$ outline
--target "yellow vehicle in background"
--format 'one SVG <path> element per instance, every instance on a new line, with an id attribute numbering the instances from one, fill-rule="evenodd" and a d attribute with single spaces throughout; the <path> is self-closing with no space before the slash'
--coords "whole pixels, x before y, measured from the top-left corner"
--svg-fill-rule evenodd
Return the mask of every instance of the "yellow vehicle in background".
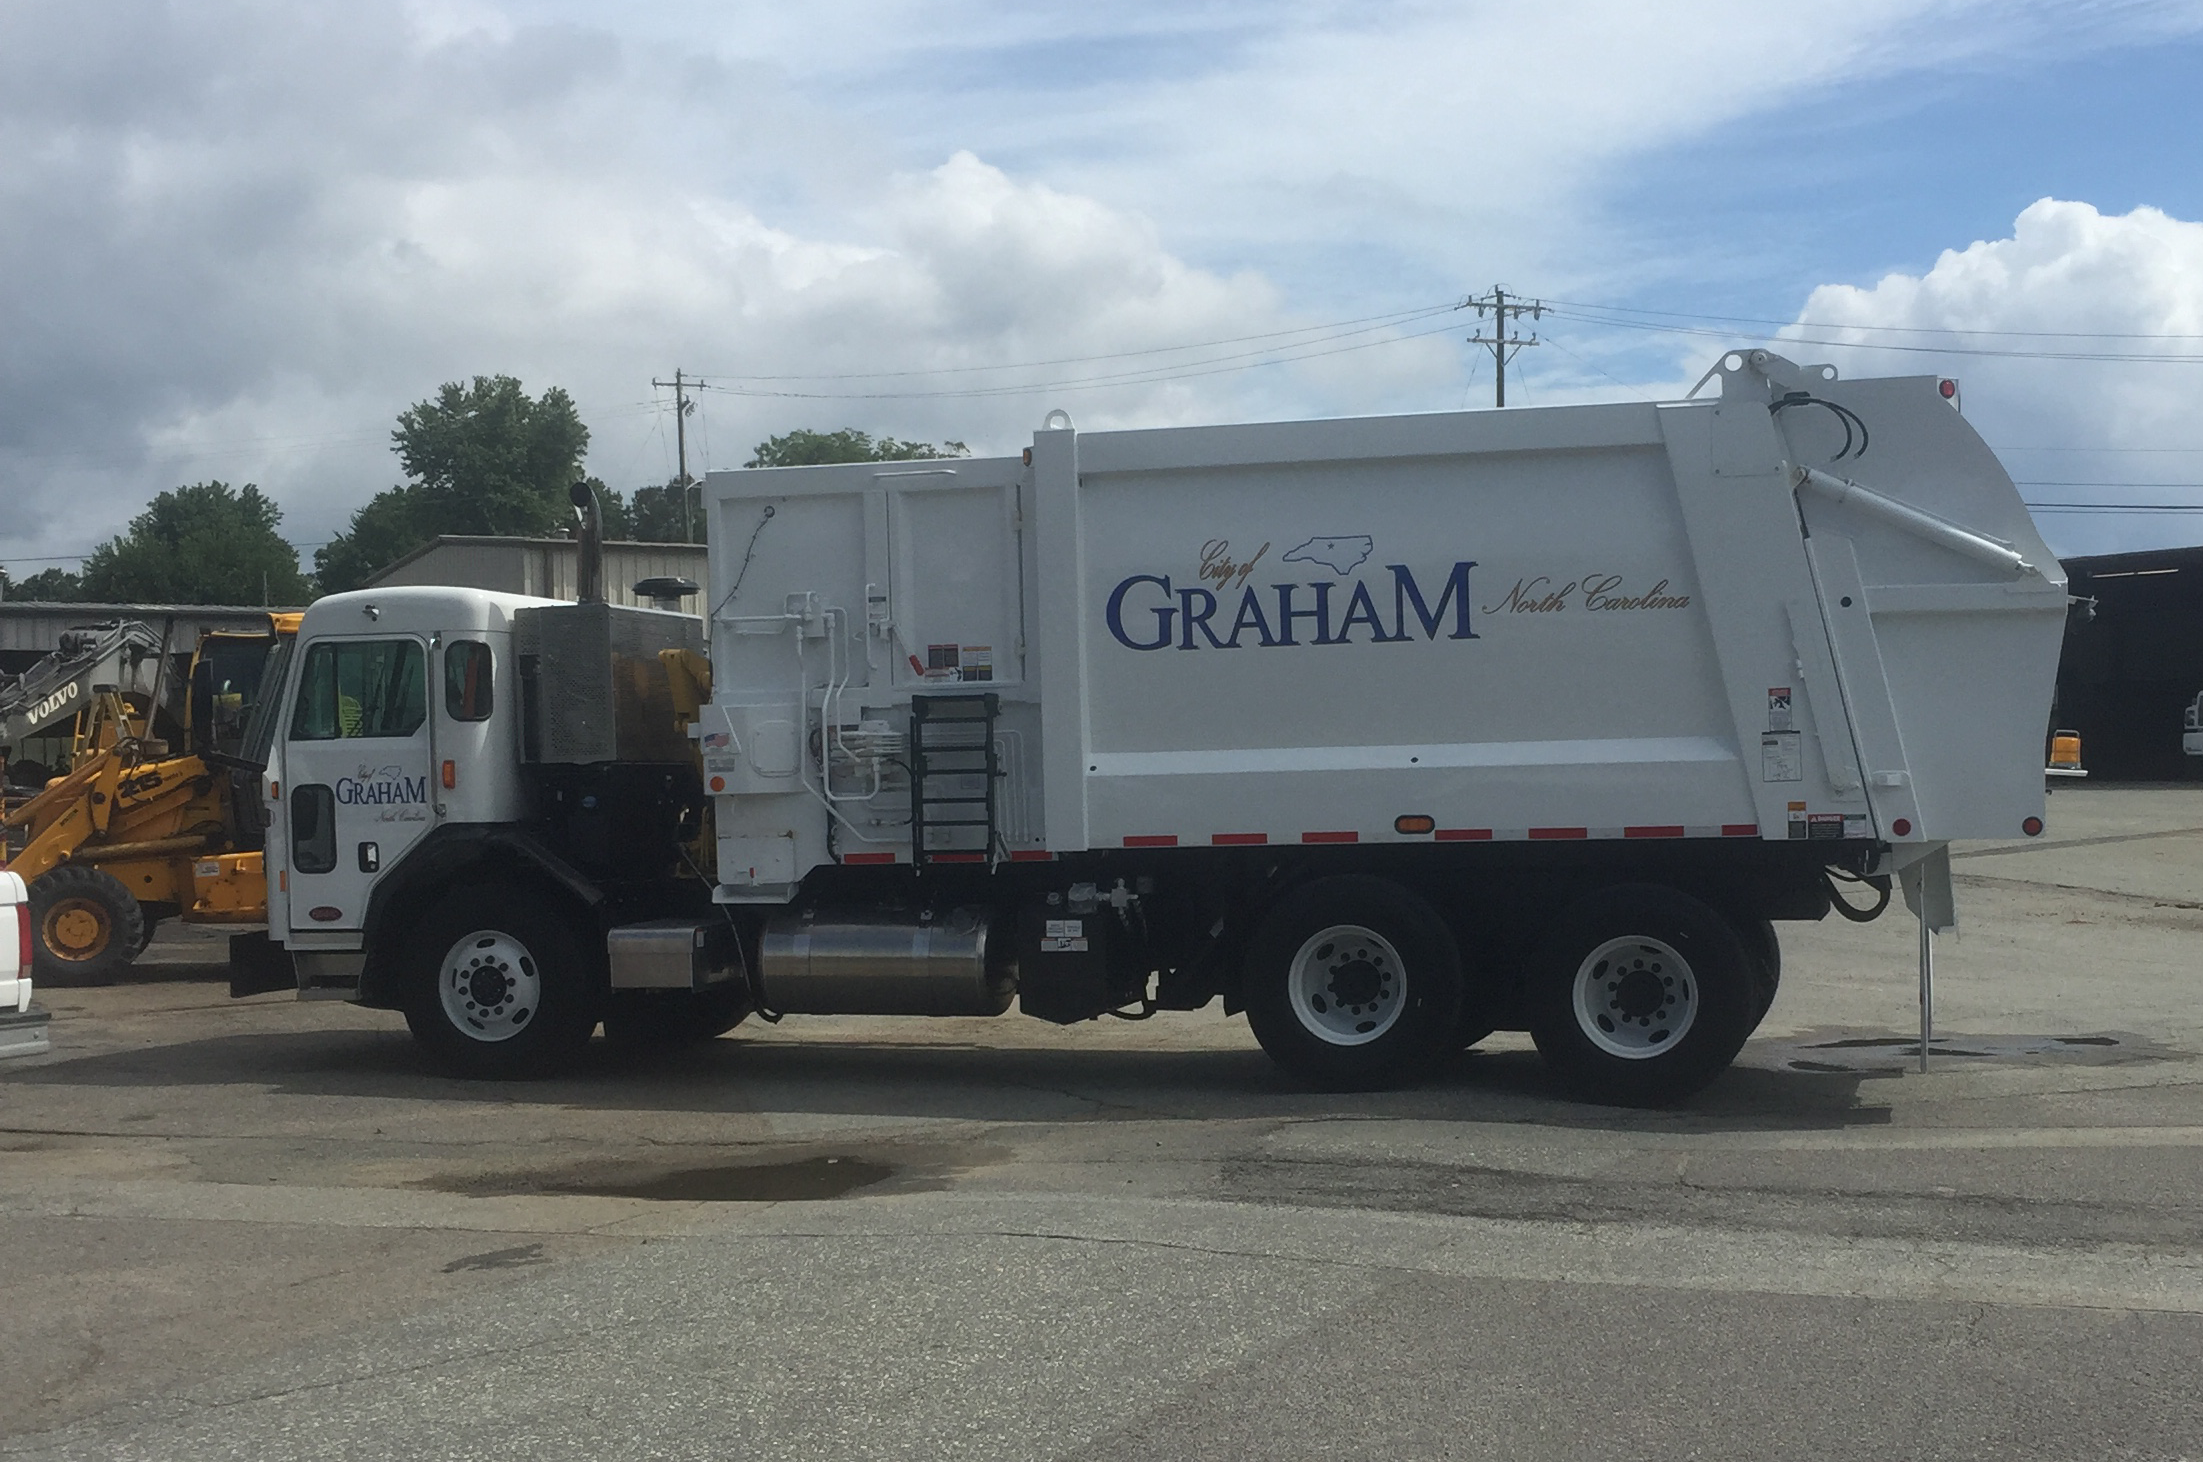
<path id="1" fill-rule="evenodd" d="M 99 983 L 116 977 L 139 955 L 164 917 L 190 923 L 259 924 L 266 916 L 256 738 L 261 758 L 273 726 L 257 711 L 262 687 L 278 685 L 301 615 L 272 612 L 265 632 L 207 632 L 191 654 L 182 696 L 169 695 L 166 645 L 156 652 L 150 690 L 125 689 L 125 672 L 142 666 L 151 632 L 138 625 L 114 626 L 62 652 L 42 679 L 36 666 L 18 689 L 10 725 L 19 731 L 65 712 L 75 716 L 67 769 L 0 816 L 7 868 L 28 882 L 37 977 L 56 984 Z M 171 730 L 183 744 L 180 753 L 163 733 Z"/>

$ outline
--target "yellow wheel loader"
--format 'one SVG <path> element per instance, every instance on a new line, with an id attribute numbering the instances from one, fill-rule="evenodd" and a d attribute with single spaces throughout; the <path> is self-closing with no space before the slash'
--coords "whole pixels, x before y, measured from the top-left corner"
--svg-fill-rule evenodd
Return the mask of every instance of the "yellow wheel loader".
<path id="1" fill-rule="evenodd" d="M 123 972 L 148 943 L 159 920 L 174 916 L 191 923 L 256 924 L 266 921 L 258 774 L 250 752 L 256 732 L 263 743 L 272 726 L 253 719 L 261 688 L 277 686 L 300 615 L 271 613 L 265 633 L 204 633 L 191 655 L 185 696 L 163 697 L 168 668 L 165 645 L 141 625 L 114 625 L 82 636 L 0 693 L 0 744 L 16 746 L 62 719 L 73 718 L 68 768 L 0 815 L 7 868 L 28 882 L 38 979 L 58 984 L 102 983 Z M 178 755 L 156 730 L 156 721 L 167 720 L 188 749 Z M 148 657 L 154 662 L 148 690 L 142 672 Z"/>

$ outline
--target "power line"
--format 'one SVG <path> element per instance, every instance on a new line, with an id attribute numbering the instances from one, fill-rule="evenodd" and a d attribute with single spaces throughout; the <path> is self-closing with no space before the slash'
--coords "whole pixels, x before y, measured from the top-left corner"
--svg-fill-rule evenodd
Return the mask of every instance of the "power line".
<path id="1" fill-rule="evenodd" d="M 716 371 L 712 374 L 725 381 L 780 382 L 892 379 L 1027 369 L 1133 359 L 1299 336 L 1335 337 L 1330 332 L 1349 331 L 1349 327 L 1400 324 L 1462 309 L 1464 302 L 1454 301 L 1334 322 L 1184 344 L 1091 355 L 998 364 L 864 372 L 756 374 Z"/>
<path id="2" fill-rule="evenodd" d="M 1555 300 L 1550 307 L 1683 320 L 1770 325 L 1787 328 L 1954 335 L 1991 338 L 2097 339 L 2128 340 L 2203 340 L 2203 332 L 2147 332 L 2008 330 L 1962 327 L 1881 325 L 1828 321 L 1791 320 L 1654 310 L 1597 303 Z"/>
<path id="3" fill-rule="evenodd" d="M 2062 361 L 2066 362 L 2203 364 L 2203 353 L 2099 352 L 2003 349 L 1957 345 L 1926 345 L 1820 339 L 1789 335 L 1765 335 L 1757 337 L 1781 344 L 1833 349 L 1856 349 L 1931 355 Z M 1607 327 L 1721 340 L 1735 343 L 1735 331 L 1592 314 L 1548 305 L 1547 312 L 1558 318 Z M 1850 329 L 1846 326 L 1800 326 L 1791 324 L 1779 328 Z"/>
<path id="4" fill-rule="evenodd" d="M 2033 511 L 2052 512 L 2163 512 L 2182 513 L 2203 512 L 2203 504 L 2078 503 L 2062 502 L 2043 503 L 2028 502 L 2024 505 Z"/>
<path id="5" fill-rule="evenodd" d="M 1162 366 L 1082 378 L 936 390 L 812 391 L 717 385 L 710 388 L 720 394 L 757 398 L 831 400 L 951 399 L 1025 396 L 1065 391 L 1163 383 L 1312 359 L 1450 333 L 1451 324 L 1431 330 L 1406 333 L 1319 350 L 1302 348 L 1310 344 L 1323 344 L 1367 331 L 1342 332 L 1323 340 L 1188 363 L 1185 367 Z M 1445 313 L 1460 307 L 1448 306 Z"/>

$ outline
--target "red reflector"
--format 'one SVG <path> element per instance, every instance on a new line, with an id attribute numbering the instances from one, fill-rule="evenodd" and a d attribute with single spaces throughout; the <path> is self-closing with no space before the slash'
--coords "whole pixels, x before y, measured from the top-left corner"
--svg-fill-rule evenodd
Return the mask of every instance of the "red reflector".
<path id="1" fill-rule="evenodd" d="M 1175 847 L 1179 841 L 1176 835 L 1128 835 L 1123 840 L 1124 846 L 1130 848 Z"/>
<path id="2" fill-rule="evenodd" d="M 1894 835 L 1900 837 L 1909 836 L 1912 831 L 1912 825 L 1909 819 L 1900 817 L 1894 820 L 1891 825 L 1891 829 Z"/>
<path id="3" fill-rule="evenodd" d="M 1534 827 L 1527 830 L 1527 837 L 1532 840 L 1563 840 L 1584 839 L 1588 837 L 1588 829 L 1579 827 L 1575 828 L 1557 827 L 1538 828 Z"/>
<path id="4" fill-rule="evenodd" d="M 1012 850 L 1010 857 L 1012 861 L 1032 862 L 1039 861 L 1052 861 L 1056 856 L 1052 851 L 1035 849 Z"/>
<path id="5" fill-rule="evenodd" d="M 1435 831 L 1434 838 L 1439 841 L 1488 841 L 1493 839 L 1493 829 L 1456 829 L 1442 828 Z"/>
<path id="6" fill-rule="evenodd" d="M 1358 842 L 1358 831 L 1316 831 L 1318 832 L 1303 832 L 1301 841 L 1305 844 L 1334 844 Z"/>
<path id="7" fill-rule="evenodd" d="M 895 855 L 891 852 L 854 852 L 843 855 L 842 862 L 847 865 L 868 865 L 891 864 L 895 861 Z"/>
<path id="8" fill-rule="evenodd" d="M 1649 825 L 1624 827 L 1624 838 L 1680 838 L 1685 836 L 1685 829 L 1679 825 Z"/>
<path id="9" fill-rule="evenodd" d="M 455 761 L 447 759 L 441 763 L 441 784 L 444 789 L 449 790 L 455 789 L 456 781 L 456 766 Z"/>
<path id="10" fill-rule="evenodd" d="M 31 924 L 31 912 L 27 903 L 17 906 L 15 916 L 18 932 L 19 977 L 26 977 L 31 974 L 33 965 L 33 944 Z"/>
<path id="11" fill-rule="evenodd" d="M 2030 816 L 2023 820 L 2022 829 L 2026 836 L 2038 836 L 2044 831 L 2044 822 L 2040 817 Z"/>
<path id="12" fill-rule="evenodd" d="M 1267 843 L 1269 836 L 1265 833 L 1221 833 L 1212 835 L 1210 843 L 1214 846 L 1239 846 L 1262 845 Z"/>
<path id="13" fill-rule="evenodd" d="M 320 922 L 334 922 L 342 918 L 342 911 L 338 908 L 331 906 L 317 906 L 310 910 L 310 917 L 314 920 Z"/>
<path id="14" fill-rule="evenodd" d="M 722 793 L 725 789 L 725 780 L 723 776 L 715 775 L 710 778 L 709 786 L 712 793 Z"/>
<path id="15" fill-rule="evenodd" d="M 1722 827 L 1722 835 L 1726 837 L 1756 837 L 1760 833 L 1757 824 L 1729 824 Z"/>
<path id="16" fill-rule="evenodd" d="M 1957 394 L 1957 384 L 1954 380 L 1944 379 L 1939 382 L 1938 390 L 1943 399 L 1954 399 Z"/>

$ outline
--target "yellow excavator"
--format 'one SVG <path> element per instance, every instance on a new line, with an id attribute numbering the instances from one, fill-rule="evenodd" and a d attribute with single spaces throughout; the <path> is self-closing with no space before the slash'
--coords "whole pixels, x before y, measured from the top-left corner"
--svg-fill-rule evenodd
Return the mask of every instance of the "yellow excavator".
<path id="1" fill-rule="evenodd" d="M 202 634 L 190 658 L 184 696 L 164 695 L 170 668 L 165 638 L 134 622 L 85 631 L 0 693 L 0 748 L 13 747 L 68 720 L 67 770 L 27 790 L 0 815 L 4 867 L 28 882 L 37 978 L 58 985 L 111 981 L 137 958 L 162 918 L 177 917 L 188 923 L 257 924 L 266 920 L 259 771 L 273 727 L 260 690 L 277 688 L 301 615 L 270 612 L 265 632 L 212 631 Z M 162 720 L 183 739 L 181 752 L 155 731 Z M 16 783 L 47 770 L 16 763 Z M 151 688 L 142 688 L 150 661 Z"/>

